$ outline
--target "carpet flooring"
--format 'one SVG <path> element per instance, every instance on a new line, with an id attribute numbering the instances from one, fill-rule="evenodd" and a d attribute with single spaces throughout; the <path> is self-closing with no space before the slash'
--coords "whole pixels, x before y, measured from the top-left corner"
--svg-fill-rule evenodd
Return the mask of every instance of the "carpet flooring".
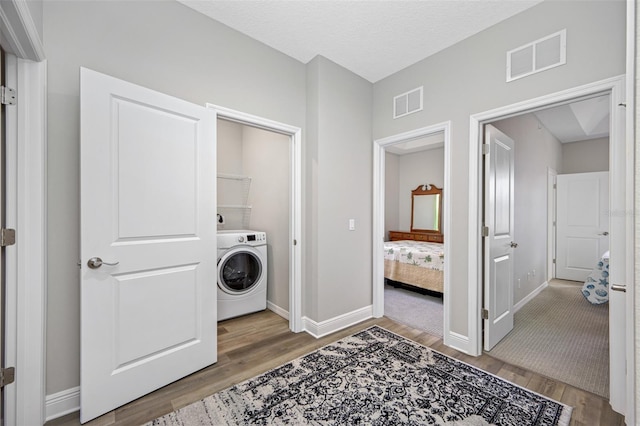
<path id="1" fill-rule="evenodd" d="M 384 292 L 384 315 L 398 322 L 409 326 L 413 328 L 426 331 L 430 334 L 439 337 L 443 337 L 443 298 L 426 295 L 402 288 L 395 288 L 389 285 L 385 285 Z"/>
<path id="2" fill-rule="evenodd" d="M 569 384 L 607 398 L 609 394 L 609 369 L 608 304 L 592 305 L 580 293 L 581 286 L 571 282 L 554 280 L 548 287 L 516 313 L 514 318 L 515 326 L 511 333 L 495 346 L 488 354 L 503 361 L 520 366 L 537 373 Z"/>
<path id="3" fill-rule="evenodd" d="M 569 424 L 572 408 L 542 396 L 484 371 L 435 351 L 378 326 L 373 326 L 310 353 L 265 373 L 240 383 L 197 402 L 152 421 L 146 426 L 193 425 L 298 424 L 328 425 L 341 424 L 350 425 L 359 424 L 378 425 L 397 424 L 420 425 L 424 424 L 441 425 L 553 426 Z"/>

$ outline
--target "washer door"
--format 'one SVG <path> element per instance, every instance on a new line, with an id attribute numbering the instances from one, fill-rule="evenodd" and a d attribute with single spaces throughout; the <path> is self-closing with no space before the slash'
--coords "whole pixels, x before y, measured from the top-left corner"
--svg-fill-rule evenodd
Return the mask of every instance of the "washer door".
<path id="1" fill-rule="evenodd" d="M 231 249 L 220 258 L 218 262 L 218 284 L 220 288 L 227 293 L 240 295 L 251 291 L 259 282 L 263 272 L 262 262 L 257 251 L 250 246 Z"/>

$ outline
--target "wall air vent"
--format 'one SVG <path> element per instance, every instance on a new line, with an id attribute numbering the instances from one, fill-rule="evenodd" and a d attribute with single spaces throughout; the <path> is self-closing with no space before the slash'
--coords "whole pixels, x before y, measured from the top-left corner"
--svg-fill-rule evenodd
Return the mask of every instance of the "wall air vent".
<path id="1" fill-rule="evenodd" d="M 552 68 L 566 64 L 566 29 L 558 32 L 507 52 L 507 74 L 506 81 L 508 82 Z"/>
<path id="2" fill-rule="evenodd" d="M 394 97 L 393 104 L 393 117 L 394 119 L 416 112 L 423 110 L 423 86 L 420 87 Z"/>

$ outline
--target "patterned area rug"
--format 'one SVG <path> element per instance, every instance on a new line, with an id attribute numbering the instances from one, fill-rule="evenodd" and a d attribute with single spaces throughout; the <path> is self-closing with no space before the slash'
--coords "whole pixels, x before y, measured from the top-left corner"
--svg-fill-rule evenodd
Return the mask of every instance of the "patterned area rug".
<path id="1" fill-rule="evenodd" d="M 545 426 L 570 424 L 571 408 L 404 338 L 377 326 L 368 329 L 329 345 L 254 378 L 248 380 L 155 420 L 146 425 L 180 425 L 311 424 L 318 425 L 349 424 L 385 425 L 392 424 L 425 425 L 512 425 L 517 426 L 536 425 Z"/>

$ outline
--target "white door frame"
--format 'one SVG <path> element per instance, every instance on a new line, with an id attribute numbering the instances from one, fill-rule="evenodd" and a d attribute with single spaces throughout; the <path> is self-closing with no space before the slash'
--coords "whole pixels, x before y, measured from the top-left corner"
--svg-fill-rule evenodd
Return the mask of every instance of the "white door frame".
<path id="1" fill-rule="evenodd" d="M 289 136 L 291 141 L 290 162 L 292 167 L 291 174 L 292 183 L 290 197 L 289 227 L 290 239 L 289 262 L 290 266 L 289 277 L 289 327 L 291 331 L 296 332 L 303 331 L 302 312 L 302 244 L 301 238 L 302 220 L 302 154 L 301 129 L 297 127 L 209 103 L 205 106 L 214 109 L 218 118 L 282 134 Z"/>
<path id="2" fill-rule="evenodd" d="M 547 170 L 547 233 L 547 262 L 546 281 L 548 282 L 555 277 L 555 265 L 552 260 L 555 259 L 555 235 L 556 228 L 555 224 L 556 216 L 556 189 L 555 189 L 557 173 L 555 169 L 548 167 Z"/>
<path id="3" fill-rule="evenodd" d="M 384 314 L 384 227 L 385 197 L 385 151 L 388 146 L 440 132 L 444 132 L 444 186 L 443 209 L 444 253 L 445 259 L 450 258 L 451 252 L 450 246 L 451 206 L 450 186 L 451 178 L 451 122 L 449 121 L 378 139 L 373 141 L 373 224 L 372 235 L 373 247 L 372 254 L 373 258 L 372 309 L 374 318 L 381 318 Z M 457 348 L 458 336 L 450 331 L 451 297 L 444 297 L 444 344 Z M 445 262 L 444 271 L 444 294 L 450 294 L 450 262 Z"/>
<path id="4" fill-rule="evenodd" d="M 612 285 L 626 286 L 626 300 L 634 300 L 633 279 L 634 275 L 633 254 L 633 215 L 624 213 L 634 211 L 633 198 L 633 160 L 634 144 L 633 139 L 625 137 L 625 82 L 626 76 L 622 75 L 548 95 L 487 111 L 470 116 L 469 157 L 469 262 L 468 266 L 469 296 L 469 339 L 472 355 L 479 355 L 482 351 L 482 339 L 480 310 L 482 302 L 482 252 L 481 248 L 482 240 L 480 232 L 482 216 L 482 156 L 480 151 L 482 142 L 482 125 L 487 123 L 530 112 L 558 104 L 567 103 L 582 97 L 610 94 L 611 127 L 610 132 L 610 180 L 611 238 L 610 245 L 612 254 L 616 253 L 610 279 Z M 634 328 L 632 303 L 627 303 L 626 319 L 628 324 L 627 331 L 627 371 L 635 371 L 634 346 L 629 339 L 628 328 Z M 633 404 L 635 396 L 633 386 L 629 385 L 626 395 L 628 411 L 633 411 Z"/>
<path id="5" fill-rule="evenodd" d="M 16 368 L 16 383 L 5 386 L 5 424 L 43 424 L 45 419 L 45 364 L 46 274 L 46 62 L 33 62 L 7 54 L 7 86 L 15 88 L 18 94 L 18 103 L 7 109 L 6 186 L 7 196 L 6 227 L 16 229 L 16 245 L 6 249 L 6 268 L 5 331 L 6 335 L 5 364 Z"/>

